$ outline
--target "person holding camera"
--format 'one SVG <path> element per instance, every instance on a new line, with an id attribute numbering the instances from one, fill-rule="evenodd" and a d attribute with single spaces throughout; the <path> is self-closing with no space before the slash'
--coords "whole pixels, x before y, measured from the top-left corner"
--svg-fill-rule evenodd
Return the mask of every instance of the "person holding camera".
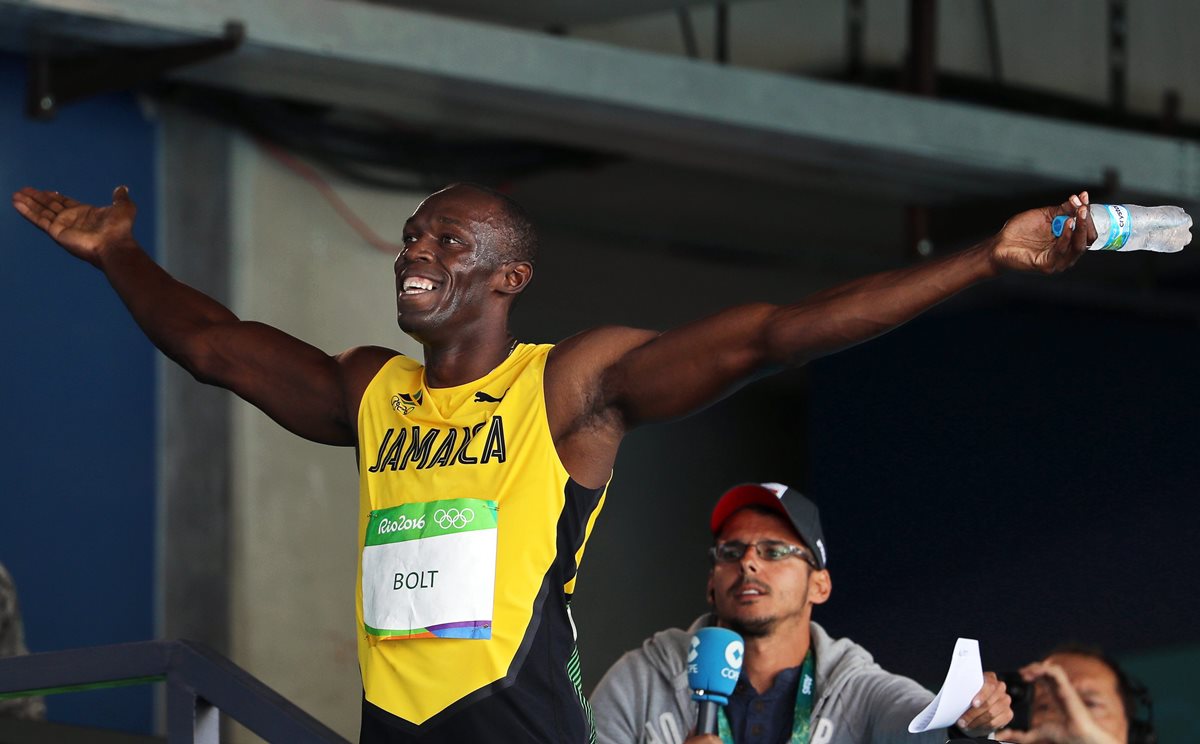
<path id="1" fill-rule="evenodd" d="M 998 739 L 1016 744 L 1156 744 L 1157 738 L 1149 713 L 1150 700 L 1146 689 L 1128 676 L 1112 659 L 1097 651 L 1074 647 L 1053 652 L 1043 660 L 1025 666 L 1019 672 L 1023 680 L 1033 685 L 1028 731 L 1006 729 L 997 733 Z M 1147 709 L 1144 717 L 1139 715 L 1139 708 Z"/>

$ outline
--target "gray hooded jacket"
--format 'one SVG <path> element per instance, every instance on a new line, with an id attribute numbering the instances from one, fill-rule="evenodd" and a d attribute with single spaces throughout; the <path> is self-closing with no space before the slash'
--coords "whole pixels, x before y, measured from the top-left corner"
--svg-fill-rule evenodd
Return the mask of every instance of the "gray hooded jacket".
<path id="1" fill-rule="evenodd" d="M 947 740 L 945 729 L 918 734 L 907 733 L 908 724 L 935 696 L 911 679 L 884 671 L 864 648 L 847 639 L 833 639 L 816 623 L 811 623 L 811 636 L 816 664 L 816 699 L 813 711 L 810 744 L 943 744 Z M 636 650 L 627 652 L 603 677 L 591 695 L 599 744 L 680 744 L 695 726 L 698 706 L 691 700 L 687 682 L 686 660 L 691 632 L 712 622 L 707 614 L 696 621 L 690 630 L 668 629 L 657 633 Z"/>

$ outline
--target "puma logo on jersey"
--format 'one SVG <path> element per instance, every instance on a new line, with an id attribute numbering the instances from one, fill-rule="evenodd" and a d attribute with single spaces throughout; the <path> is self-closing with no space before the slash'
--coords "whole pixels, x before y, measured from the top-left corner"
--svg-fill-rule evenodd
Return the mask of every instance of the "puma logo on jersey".
<path id="1" fill-rule="evenodd" d="M 502 401 L 507 394 L 508 390 L 506 389 L 504 393 L 498 398 L 494 397 L 483 391 L 476 392 L 474 402 L 479 403 L 497 403 Z"/>
<path id="2" fill-rule="evenodd" d="M 393 409 L 405 415 L 410 413 L 422 404 L 423 397 L 423 393 L 419 390 L 413 394 L 405 393 L 398 393 L 392 397 L 391 402 Z"/>

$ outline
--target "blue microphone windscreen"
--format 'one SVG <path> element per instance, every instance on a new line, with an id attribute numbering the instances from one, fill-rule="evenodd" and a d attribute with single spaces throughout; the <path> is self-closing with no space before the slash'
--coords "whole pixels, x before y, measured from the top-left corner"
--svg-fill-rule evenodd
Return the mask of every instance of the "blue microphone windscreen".
<path id="1" fill-rule="evenodd" d="M 688 659 L 688 681 L 695 700 L 709 700 L 724 705 L 736 686 L 743 660 L 744 645 L 741 636 L 735 632 L 724 628 L 707 627 L 699 630 L 692 636 Z"/>

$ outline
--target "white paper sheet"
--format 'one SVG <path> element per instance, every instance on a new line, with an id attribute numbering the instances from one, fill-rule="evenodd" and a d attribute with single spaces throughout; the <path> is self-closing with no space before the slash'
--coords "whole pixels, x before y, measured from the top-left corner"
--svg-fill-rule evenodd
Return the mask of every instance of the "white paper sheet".
<path id="1" fill-rule="evenodd" d="M 940 690 L 931 703 L 913 719 L 908 728 L 910 733 L 920 733 L 933 729 L 944 728 L 955 724 L 970 707 L 973 698 L 983 685 L 983 674 L 978 642 L 972 639 L 959 638 L 956 643 L 948 672 Z"/>

